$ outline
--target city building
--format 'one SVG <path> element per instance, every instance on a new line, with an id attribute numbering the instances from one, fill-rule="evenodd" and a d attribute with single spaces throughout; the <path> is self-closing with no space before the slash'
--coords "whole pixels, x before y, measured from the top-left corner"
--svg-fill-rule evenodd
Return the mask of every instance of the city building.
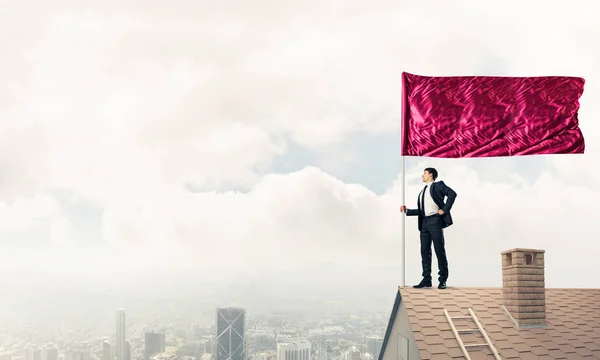
<path id="1" fill-rule="evenodd" d="M 210 339 L 204 339 L 203 342 L 204 346 L 205 354 L 212 354 L 215 352 L 214 349 L 214 339 L 212 338 L 208 338 Z"/>
<path id="2" fill-rule="evenodd" d="M 50 345 L 45 348 L 44 347 L 43 355 L 43 359 L 46 360 L 58 360 L 59 354 L 58 355 L 58 350 L 55 346 L 51 345 Z"/>
<path id="3" fill-rule="evenodd" d="M 190 325 L 186 331 L 186 343 L 191 344 L 195 342 L 196 340 L 197 325 L 193 324 L 191 325 Z"/>
<path id="4" fill-rule="evenodd" d="M 325 341 L 321 340 L 316 343 L 316 354 L 317 360 L 328 360 L 328 347 Z"/>
<path id="5" fill-rule="evenodd" d="M 371 355 L 374 359 L 378 359 L 381 351 L 381 349 L 383 342 L 383 338 L 375 336 L 371 336 L 373 337 L 368 337 L 366 341 L 366 352 Z"/>
<path id="6" fill-rule="evenodd" d="M 116 315 L 116 360 L 127 360 L 126 335 L 126 326 L 125 309 L 118 309 Z"/>
<path id="7" fill-rule="evenodd" d="M 152 355 L 159 353 L 164 353 L 166 348 L 166 338 L 165 333 L 161 332 L 145 332 L 144 355 L 144 360 L 149 360 Z"/>
<path id="8" fill-rule="evenodd" d="M 298 342 L 280 343 L 277 344 L 277 360 L 311 360 L 311 343 L 307 341 L 296 341 Z"/>
<path id="9" fill-rule="evenodd" d="M 445 290 L 431 289 L 414 289 L 410 287 L 399 287 L 378 360 L 454 359 L 458 358 L 489 359 L 600 359 L 600 289 L 559 289 L 545 288 L 544 267 L 544 251 L 531 249 L 512 249 L 502 253 L 502 288 L 449 288 Z"/>
<path id="10" fill-rule="evenodd" d="M 231 308 L 220 308 L 216 309 L 216 319 L 215 330 L 216 328 L 215 360 L 247 360 L 245 335 L 246 333 L 246 311 L 242 308 Z"/>
<path id="11" fill-rule="evenodd" d="M 126 347 L 126 360 L 134 360 L 136 359 L 133 345 L 132 344 L 130 341 L 126 341 L 125 344 L 126 344 L 125 349 Z"/>
<path id="12" fill-rule="evenodd" d="M 110 343 L 106 341 L 104 341 L 102 345 L 102 359 L 100 360 L 112 360 L 111 347 Z"/>
<path id="13" fill-rule="evenodd" d="M 32 348 L 27 349 L 26 354 L 26 360 L 42 360 L 42 351 L 40 348 L 36 347 L 32 347 Z"/>

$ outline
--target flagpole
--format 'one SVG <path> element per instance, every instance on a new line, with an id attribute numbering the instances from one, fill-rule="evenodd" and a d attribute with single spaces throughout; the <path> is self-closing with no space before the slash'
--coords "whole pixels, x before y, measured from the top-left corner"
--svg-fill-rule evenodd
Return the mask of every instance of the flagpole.
<path id="1" fill-rule="evenodd" d="M 401 286 L 406 286 L 406 245 L 405 241 L 406 235 L 405 227 L 406 219 L 406 213 L 401 214 L 401 241 L 402 263 L 402 275 L 401 277 L 402 281 Z M 405 157 L 401 154 L 401 181 L 402 185 L 401 196 L 401 204 L 406 205 L 405 198 L 405 189 L 406 185 L 405 176 Z"/>
<path id="2" fill-rule="evenodd" d="M 408 107 L 406 94 L 408 94 L 406 77 L 406 73 L 402 71 L 402 77 L 401 81 L 402 87 L 401 95 L 402 93 L 401 108 L 400 125 L 401 165 L 401 181 L 402 185 L 401 196 L 401 204 L 406 206 L 405 195 L 406 180 L 405 177 L 405 153 L 404 149 L 406 132 L 405 131 L 405 117 Z M 405 225 L 406 221 L 406 213 L 401 214 L 401 239 L 402 265 L 401 286 L 406 286 L 406 245 L 405 241 L 406 235 Z"/>

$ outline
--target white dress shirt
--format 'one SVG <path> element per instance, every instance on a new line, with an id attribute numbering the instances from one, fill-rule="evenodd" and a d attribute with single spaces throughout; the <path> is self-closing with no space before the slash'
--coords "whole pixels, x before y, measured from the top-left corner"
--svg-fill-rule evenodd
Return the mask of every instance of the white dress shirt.
<path id="1" fill-rule="evenodd" d="M 438 205 L 435 203 L 431 195 L 431 186 L 433 183 L 434 182 L 428 183 L 427 182 L 426 188 L 420 193 L 419 197 L 419 201 L 421 201 L 422 196 L 422 192 L 425 191 L 424 206 L 424 210 L 425 216 L 428 216 L 433 215 L 438 213 L 439 209 Z"/>

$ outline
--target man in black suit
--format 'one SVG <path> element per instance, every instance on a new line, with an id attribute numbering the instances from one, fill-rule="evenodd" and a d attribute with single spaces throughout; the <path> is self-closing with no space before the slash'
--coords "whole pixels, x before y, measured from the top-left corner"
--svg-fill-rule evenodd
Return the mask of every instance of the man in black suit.
<path id="1" fill-rule="evenodd" d="M 420 193 L 418 199 L 418 209 L 407 209 L 405 205 L 400 206 L 400 211 L 406 213 L 406 216 L 418 216 L 418 228 L 420 232 L 422 267 L 422 273 L 423 279 L 419 284 L 414 286 L 414 288 L 423 288 L 432 286 L 431 268 L 432 260 L 431 244 L 433 243 L 438 262 L 439 272 L 439 289 L 445 289 L 448 276 L 448 263 L 446 255 L 443 229 L 453 224 L 450 212 L 457 194 L 442 181 L 435 182 L 438 176 L 437 170 L 433 168 L 426 168 L 421 178 L 426 184 L 425 188 Z"/>

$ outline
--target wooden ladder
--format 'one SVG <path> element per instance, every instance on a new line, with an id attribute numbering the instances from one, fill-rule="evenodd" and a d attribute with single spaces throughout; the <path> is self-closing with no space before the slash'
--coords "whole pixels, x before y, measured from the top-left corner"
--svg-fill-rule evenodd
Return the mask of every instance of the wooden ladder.
<path id="1" fill-rule="evenodd" d="M 491 342 L 491 341 L 475 314 L 471 308 L 468 309 L 470 316 L 463 316 L 451 317 L 446 309 L 444 309 L 444 314 L 446 317 L 451 328 L 466 359 L 467 360 L 471 360 L 468 351 L 469 349 L 485 347 L 488 347 L 491 351 L 493 355 L 496 360 L 501 360 L 501 359 L 497 351 Z M 474 333 L 479 331 L 485 340 L 485 343 L 481 344 L 464 344 L 460 336 L 461 333 Z M 463 319 L 461 320 L 472 319 L 478 328 L 475 329 L 457 329 L 454 324 L 453 320 L 458 319 Z"/>

